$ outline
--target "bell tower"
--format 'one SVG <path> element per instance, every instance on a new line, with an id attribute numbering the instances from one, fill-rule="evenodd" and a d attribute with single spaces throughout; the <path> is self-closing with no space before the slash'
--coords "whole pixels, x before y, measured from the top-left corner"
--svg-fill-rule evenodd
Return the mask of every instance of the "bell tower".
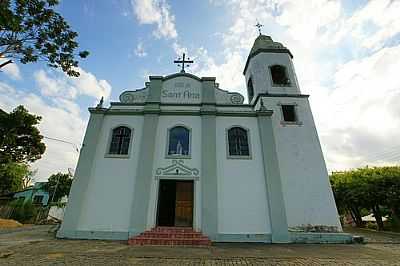
<path id="1" fill-rule="evenodd" d="M 266 180 L 280 180 L 282 196 L 286 212 L 287 225 L 289 229 L 303 228 L 307 224 L 330 226 L 339 232 L 342 230 L 339 220 L 335 203 L 330 185 L 327 171 L 312 113 L 308 98 L 309 96 L 301 93 L 292 60 L 293 56 L 285 46 L 278 42 L 273 41 L 271 37 L 260 34 L 254 42 L 246 63 L 243 74 L 245 75 L 249 102 L 253 107 L 255 111 L 266 110 L 272 111 L 270 125 L 275 145 L 275 154 L 279 164 L 278 172 L 269 175 Z M 268 120 L 259 119 L 258 124 L 260 128 L 268 126 Z M 284 217 L 278 222 L 274 223 L 278 225 L 284 224 Z M 278 195 L 273 201 L 280 202 Z M 325 212 L 324 216 L 320 214 L 321 210 Z"/>
<path id="2" fill-rule="evenodd" d="M 273 41 L 272 37 L 260 34 L 256 39 L 249 54 L 243 73 L 245 76 L 249 103 L 255 104 L 259 96 L 272 94 L 279 95 L 289 95 L 300 94 L 300 91 L 294 68 L 292 61 L 293 57 L 291 53 L 285 46 L 278 42 Z"/>

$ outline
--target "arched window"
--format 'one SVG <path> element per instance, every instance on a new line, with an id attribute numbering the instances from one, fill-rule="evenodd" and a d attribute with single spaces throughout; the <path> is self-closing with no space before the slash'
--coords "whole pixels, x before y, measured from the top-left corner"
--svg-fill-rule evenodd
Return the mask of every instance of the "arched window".
<path id="1" fill-rule="evenodd" d="M 126 155 L 128 154 L 131 135 L 131 129 L 128 128 L 123 126 L 121 126 L 114 129 L 113 129 L 111 142 L 110 145 L 109 154 L 115 154 Z"/>
<path id="2" fill-rule="evenodd" d="M 252 79 L 253 78 L 249 78 L 247 86 L 248 93 L 248 97 L 249 103 L 250 103 L 254 95 L 254 91 Z"/>
<path id="3" fill-rule="evenodd" d="M 270 67 L 270 70 L 273 84 L 276 85 L 290 85 L 290 80 L 287 75 L 286 67 L 281 65 L 275 65 Z"/>
<path id="4" fill-rule="evenodd" d="M 240 127 L 233 127 L 228 130 L 228 148 L 229 156 L 248 156 L 250 155 L 249 150 L 249 146 L 248 135 L 247 130 Z"/>
<path id="5" fill-rule="evenodd" d="M 169 130 L 168 149 L 168 155 L 173 156 L 186 156 L 190 155 L 190 130 L 182 126 L 175 126 Z"/>

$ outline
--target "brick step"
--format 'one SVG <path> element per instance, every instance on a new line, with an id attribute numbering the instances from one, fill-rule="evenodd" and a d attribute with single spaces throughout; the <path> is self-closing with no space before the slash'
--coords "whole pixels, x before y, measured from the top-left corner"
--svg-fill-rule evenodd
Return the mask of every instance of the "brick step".
<path id="1" fill-rule="evenodd" d="M 182 227 L 157 227 L 146 231 L 137 236 L 133 237 L 128 240 L 128 244 L 133 245 L 170 245 L 203 246 L 207 246 L 211 245 L 211 242 L 207 236 L 205 236 L 200 232 L 195 232 L 192 228 Z"/>
<path id="2" fill-rule="evenodd" d="M 147 236 L 143 234 L 140 235 L 135 237 L 135 239 L 172 239 L 176 240 L 183 239 L 208 239 L 208 237 L 203 235 L 192 237 L 177 236 L 172 237 L 168 236 Z"/>
<path id="3" fill-rule="evenodd" d="M 193 232 L 189 233 L 187 232 L 183 233 L 179 233 L 161 232 L 157 232 L 147 231 L 143 233 L 140 235 L 149 238 L 193 238 L 202 237 L 202 234 L 198 232 Z"/>
<path id="4" fill-rule="evenodd" d="M 131 245 L 181 245 L 202 246 L 207 246 L 211 245 L 211 241 L 207 238 L 202 238 L 182 239 L 174 238 L 176 239 L 168 238 L 160 238 L 156 239 L 152 238 L 142 238 L 136 237 L 138 238 L 131 239 L 127 242 Z"/>
<path id="5" fill-rule="evenodd" d="M 149 231 L 156 232 L 163 232 L 180 233 L 190 233 L 197 232 L 190 227 L 156 227 Z"/>

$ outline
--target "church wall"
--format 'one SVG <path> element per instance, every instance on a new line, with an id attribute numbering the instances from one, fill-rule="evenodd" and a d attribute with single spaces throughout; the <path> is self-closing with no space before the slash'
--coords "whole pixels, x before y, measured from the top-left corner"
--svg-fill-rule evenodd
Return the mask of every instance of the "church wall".
<path id="1" fill-rule="evenodd" d="M 217 151 L 218 196 L 218 228 L 219 234 L 267 234 L 271 232 L 265 182 L 263 164 L 260 146 L 260 141 L 257 123 L 257 119 L 253 117 L 217 117 L 217 129 L 216 133 Z M 251 159 L 228 159 L 227 156 L 226 130 L 233 126 L 241 126 L 248 129 L 250 133 Z"/>
<path id="2" fill-rule="evenodd" d="M 278 97 L 263 97 L 263 101 L 266 108 L 274 111 L 272 118 L 282 182 L 282 186 L 286 208 L 287 219 L 289 227 L 309 225 L 314 225 L 337 226 L 341 231 L 333 195 L 331 189 L 325 164 L 316 129 L 314 123 L 310 107 L 307 98 Z M 280 104 L 286 104 L 297 104 L 296 109 L 298 119 L 301 124 L 282 124 L 282 116 Z"/>
<path id="3" fill-rule="evenodd" d="M 159 121 L 157 129 L 155 151 L 155 155 L 153 169 L 153 177 L 151 187 L 149 208 L 147 222 L 147 228 L 151 228 L 155 226 L 156 222 L 159 179 L 156 179 L 156 172 L 157 168 L 168 166 L 172 164 L 172 158 L 166 158 L 167 148 L 167 135 L 168 129 L 178 125 L 182 125 L 190 129 L 191 135 L 191 156 L 187 159 L 181 159 L 184 161 L 184 165 L 192 168 L 201 169 L 201 116 L 166 116 L 164 115 L 159 117 Z M 200 171 L 200 177 L 194 181 L 194 228 L 200 230 L 201 228 L 201 193 L 200 189 L 201 175 Z M 178 177 L 175 179 L 183 178 L 185 177 Z"/>
<path id="4" fill-rule="evenodd" d="M 82 203 L 82 209 L 78 230 L 102 231 L 129 232 L 130 212 L 133 196 L 135 181 L 135 176 L 139 155 L 139 150 L 142 132 L 143 117 L 139 116 L 124 115 L 120 116 L 114 115 L 106 115 L 104 120 L 96 150 L 96 157 L 92 170 L 85 202 Z M 123 125 L 130 127 L 133 131 L 129 158 L 110 158 L 105 155 L 108 151 L 112 128 Z"/>
<path id="5" fill-rule="evenodd" d="M 285 53 L 260 53 L 252 58 L 249 63 L 249 66 L 245 75 L 246 81 L 246 85 L 250 77 L 252 78 L 254 90 L 254 95 L 257 95 L 257 93 L 286 94 L 298 94 L 300 93 L 296 75 L 295 73 L 293 64 L 289 55 Z M 270 73 L 269 66 L 272 66 L 276 64 L 281 65 L 287 66 L 287 74 L 291 82 L 291 86 L 272 86 L 272 79 Z"/>

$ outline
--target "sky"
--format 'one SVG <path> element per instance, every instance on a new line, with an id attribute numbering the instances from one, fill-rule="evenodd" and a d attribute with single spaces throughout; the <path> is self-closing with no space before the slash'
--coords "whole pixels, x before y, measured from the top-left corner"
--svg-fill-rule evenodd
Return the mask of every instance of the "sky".
<path id="1" fill-rule="evenodd" d="M 31 166 L 37 170 L 36 181 L 46 180 L 51 174 L 75 168 L 89 115 L 87 108 L 95 105 L 103 95 L 107 106 L 110 101 L 117 101 L 122 91 L 142 88 L 150 75 L 166 75 L 180 71 L 172 61 L 184 52 L 196 62 L 186 70 L 198 76 L 214 76 L 222 89 L 239 92 L 246 96 L 245 80 L 242 72 L 250 49 L 257 35 L 256 20 L 263 24 L 262 32 L 288 47 L 294 56 L 293 60 L 302 93 L 308 95 L 329 172 L 365 166 L 398 164 L 400 157 L 400 28 L 400 0 L 351 0 L 230 0 L 184 1 L 156 0 L 61 0 L 57 10 L 79 35 L 77 39 L 81 50 L 89 50 L 90 56 L 79 63 L 80 78 L 70 78 L 60 71 L 39 63 L 23 65 L 19 63 L 7 65 L 0 73 L 0 107 L 7 112 L 22 104 L 31 112 L 43 117 L 39 128 L 45 139 L 47 150 L 43 157 Z M 55 141 L 50 138 L 60 139 L 66 142 Z"/>

